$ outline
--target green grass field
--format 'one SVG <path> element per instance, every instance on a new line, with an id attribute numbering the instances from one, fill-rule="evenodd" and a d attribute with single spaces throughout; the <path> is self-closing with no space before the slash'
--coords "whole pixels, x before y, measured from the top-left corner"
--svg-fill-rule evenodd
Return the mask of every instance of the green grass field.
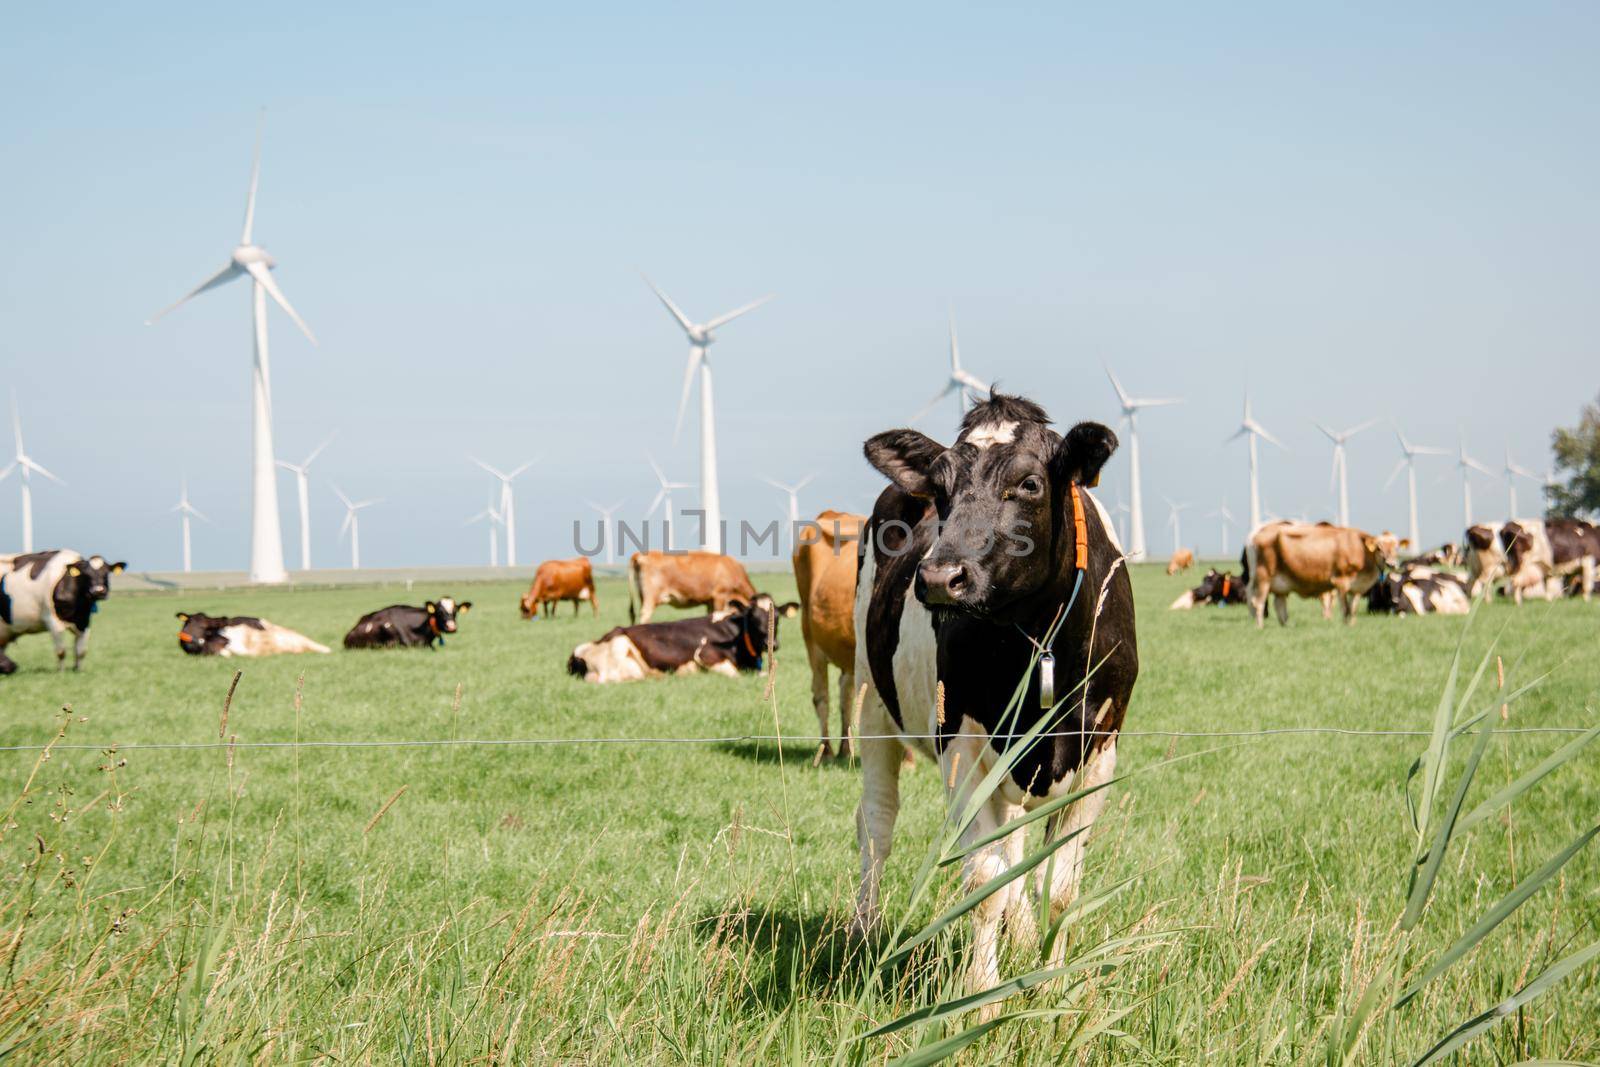
<path id="1" fill-rule="evenodd" d="M 0 925 L 8 965 L 0 1014 L 0 1053 L 21 1061 L 653 1062 L 740 1063 L 830 1059 L 844 1040 L 952 991 L 964 924 L 878 988 L 863 985 L 870 967 L 844 931 L 855 892 L 857 770 L 841 763 L 812 768 L 810 742 L 731 741 L 713 744 L 55 751 L 30 779 L 37 753 L 7 752 Z M 1354 1008 L 1396 934 L 1413 842 L 1403 783 L 1426 738 L 1284 735 L 1245 740 L 1137 736 L 1141 730 L 1207 731 L 1307 726 L 1427 730 L 1464 620 L 1366 618 L 1351 630 L 1321 620 L 1315 602 L 1293 602 L 1290 627 L 1257 633 L 1241 609 L 1165 610 L 1184 583 L 1148 566 L 1135 571 L 1142 668 L 1121 748 L 1123 769 L 1152 768 L 1117 787 L 1091 847 L 1086 891 L 1139 877 L 1072 929 L 1074 954 L 1135 934 L 1113 969 L 1021 995 L 1018 1004 L 1057 1012 L 1001 1025 L 959 1054 L 960 1063 L 1322 1063 L 1330 1019 Z M 352 589 L 114 596 L 98 616 L 84 673 L 57 675 L 43 634 L 11 646 L 20 673 L 0 681 L 0 744 L 44 744 L 72 707 L 65 744 L 316 740 L 815 735 L 798 624 L 785 624 L 770 702 L 762 678 L 697 677 L 606 688 L 581 685 L 563 671 L 570 647 L 627 617 L 623 583 L 604 580 L 601 617 L 522 622 L 512 582 L 415 591 Z M 1411 1062 L 1453 1027 L 1512 993 L 1547 965 L 1600 937 L 1600 854 L 1591 846 L 1460 965 L 1405 1008 L 1374 1018 L 1350 1062 Z M 1600 744 L 1471 832 L 1450 856 L 1404 968 L 1422 967 L 1522 878 L 1600 819 Z M 1513 706 L 1510 726 L 1592 726 L 1600 683 L 1600 604 L 1487 605 L 1465 641 L 1468 671 L 1498 633 L 1510 687 L 1549 671 L 1551 676 Z M 476 603 L 446 648 L 248 661 L 188 658 L 177 650 L 175 610 L 260 614 L 333 645 L 363 611 L 447 592 Z M 1457 1063 L 1600 1059 L 1600 981 L 1592 964 L 1466 1046 Z M 939 774 L 926 763 L 904 777 L 902 815 L 884 889 L 893 920 L 944 812 Z M 1522 733 L 1493 739 L 1466 805 L 1504 785 L 1570 738 Z M 928 1027 L 850 1045 L 864 1062 L 886 1062 L 940 1033 Z M 234 669 L 244 671 L 224 729 L 219 717 Z M 775 595 L 793 596 L 792 578 L 764 576 Z M 1020 950 L 1002 962 L 1007 974 L 1030 969 Z M 953 874 L 940 881 L 940 902 L 958 895 Z"/>

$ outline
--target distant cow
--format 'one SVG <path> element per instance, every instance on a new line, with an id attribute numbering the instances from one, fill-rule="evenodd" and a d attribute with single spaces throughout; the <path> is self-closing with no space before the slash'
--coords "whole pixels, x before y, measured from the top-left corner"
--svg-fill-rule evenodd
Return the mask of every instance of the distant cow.
<path id="1" fill-rule="evenodd" d="M 395 605 L 364 615 L 344 638 L 344 648 L 351 649 L 395 647 L 432 647 L 444 644 L 444 637 L 457 631 L 457 615 L 471 609 L 471 601 L 456 602 L 451 597 L 443 597 L 436 601 L 427 601 L 423 607 Z"/>
<path id="2" fill-rule="evenodd" d="M 1507 569 L 1512 576 L 1512 594 L 1519 605 L 1525 592 L 1550 598 L 1560 595 L 1562 580 L 1571 575 L 1579 574 L 1584 600 L 1589 599 L 1600 557 L 1600 530 L 1581 520 L 1566 518 L 1545 520 L 1516 520 L 1505 524 L 1500 531 L 1500 542 L 1506 558 Z"/>
<path id="3" fill-rule="evenodd" d="M 678 607 L 705 606 L 709 613 L 726 611 L 735 600 L 751 605 L 757 594 L 743 566 L 733 558 L 716 553 L 704 552 L 671 553 L 652 551 L 633 554 L 630 560 L 630 623 L 635 620 L 633 597 L 637 596 L 640 601 L 637 622 L 649 622 L 656 608 L 662 604 Z"/>
<path id="4" fill-rule="evenodd" d="M 740 671 L 760 670 L 767 650 L 778 649 L 777 617 L 792 617 L 799 609 L 795 602 L 777 606 L 768 594 L 760 593 L 748 604 L 741 602 L 713 616 L 616 627 L 593 642 L 580 643 L 568 659 L 568 672 L 574 676 L 598 684 L 634 681 L 671 674 L 692 674 L 703 670 L 733 677 Z"/>
<path id="5" fill-rule="evenodd" d="M 1167 565 L 1166 572 L 1169 576 L 1186 571 L 1194 566 L 1195 560 L 1192 549 L 1180 548 L 1173 553 Z"/>
<path id="6" fill-rule="evenodd" d="M 5 647 L 18 637 L 29 633 L 49 632 L 54 646 L 59 671 L 64 668 L 67 636 L 73 635 L 73 670 L 78 670 L 87 654 L 88 631 L 92 616 L 110 592 L 110 575 L 124 571 L 125 562 L 109 563 L 99 555 L 86 558 L 71 550 L 50 550 L 23 555 L 0 556 L 0 675 L 14 673 L 17 665 L 5 655 Z"/>
<path id="7" fill-rule="evenodd" d="M 1470 613 L 1472 600 L 1469 579 L 1421 565 L 1409 565 L 1387 572 L 1367 592 L 1368 613 L 1385 613 L 1401 615 L 1424 614 L 1460 615 Z"/>
<path id="8" fill-rule="evenodd" d="M 833 754 L 830 742 L 828 673 L 830 664 L 839 670 L 840 742 L 838 753 L 841 759 L 850 756 L 855 694 L 855 665 L 856 647 L 853 617 L 860 531 L 866 517 L 827 509 L 816 516 L 815 527 L 803 526 L 791 556 L 800 599 L 801 625 L 811 672 L 811 693 L 821 740 L 814 763 Z"/>
<path id="9" fill-rule="evenodd" d="M 1170 610 L 1189 610 L 1198 605 L 1212 605 L 1243 604 L 1247 602 L 1246 583 L 1242 578 L 1211 569 L 1194 589 L 1183 593 L 1170 606 Z"/>
<path id="10" fill-rule="evenodd" d="M 1506 558 L 1500 542 L 1501 523 L 1480 523 L 1470 527 L 1465 531 L 1462 552 L 1467 567 L 1470 593 L 1475 598 L 1490 594 L 1497 583 L 1506 577 Z"/>
<path id="11" fill-rule="evenodd" d="M 178 635 L 181 650 L 190 655 L 215 655 L 225 657 L 256 657 L 280 654 L 329 653 L 329 648 L 301 634 L 257 617 L 242 616 L 218 617 L 200 613 L 177 612 L 176 617 L 183 623 Z"/>
<path id="12" fill-rule="evenodd" d="M 598 611 L 591 563 L 586 557 L 546 561 L 539 565 L 529 590 L 521 599 L 521 614 L 524 619 L 531 619 L 542 613 L 547 617 L 553 617 L 557 602 L 571 600 L 574 605 L 574 616 L 578 614 L 580 601 L 588 601 L 596 618 Z"/>
<path id="13" fill-rule="evenodd" d="M 1338 596 L 1347 625 L 1355 624 L 1354 599 L 1366 593 L 1386 569 L 1396 567 L 1398 550 L 1410 544 L 1387 532 L 1375 537 L 1350 527 L 1279 522 L 1264 525 L 1251 533 L 1245 550 L 1246 572 L 1250 584 L 1252 605 L 1258 628 L 1264 626 L 1267 598 L 1271 594 L 1279 623 L 1287 625 L 1287 600 L 1290 593 L 1303 597 Z M 1328 602 L 1324 601 L 1324 613 L 1330 610 Z"/>
<path id="14" fill-rule="evenodd" d="M 1406 566 L 1417 565 L 1435 567 L 1441 566 L 1446 567 L 1460 566 L 1463 561 L 1463 549 L 1453 542 L 1447 542 L 1439 547 L 1421 555 L 1403 561 Z"/>

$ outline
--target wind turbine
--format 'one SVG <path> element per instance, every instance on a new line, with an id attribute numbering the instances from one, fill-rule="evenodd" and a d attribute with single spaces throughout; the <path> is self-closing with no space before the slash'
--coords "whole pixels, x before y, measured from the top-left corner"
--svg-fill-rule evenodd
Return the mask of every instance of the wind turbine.
<path id="1" fill-rule="evenodd" d="M 1333 464 L 1330 479 L 1330 489 L 1337 485 L 1338 495 L 1338 525 L 1345 527 L 1350 526 L 1346 444 L 1350 438 L 1375 424 L 1375 419 L 1361 423 L 1356 426 L 1338 433 L 1320 423 L 1316 424 L 1319 430 L 1333 442 Z"/>
<path id="2" fill-rule="evenodd" d="M 950 370 L 945 386 L 909 421 L 914 424 L 926 415 L 942 400 L 953 393 L 958 394 L 958 420 L 970 406 L 978 402 L 980 394 L 992 392 L 992 385 L 983 381 L 962 367 L 960 362 L 958 340 L 952 310 L 949 321 L 950 335 Z"/>
<path id="3" fill-rule="evenodd" d="M 226 265 L 172 305 L 153 315 L 147 325 L 202 293 L 247 275 L 252 279 L 254 338 L 252 421 L 253 427 L 251 581 L 259 583 L 286 582 L 274 465 L 266 300 L 270 296 L 315 346 L 317 340 L 278 287 L 270 271 L 277 266 L 275 259 L 253 241 L 253 226 L 260 169 L 262 125 L 258 124 L 255 152 L 241 236 Z"/>
<path id="4" fill-rule="evenodd" d="M 16 453 L 13 460 L 0 474 L 1 482 L 14 470 L 18 471 L 21 488 L 22 549 L 25 554 L 33 551 L 33 520 L 30 478 L 34 472 L 60 484 L 65 484 L 62 480 L 34 461 L 25 450 L 14 389 L 11 398 Z"/>
<path id="5" fill-rule="evenodd" d="M 491 489 L 488 506 L 482 511 L 468 519 L 464 525 L 469 525 L 486 520 L 488 524 L 489 543 L 489 567 L 498 567 L 499 556 L 498 543 L 498 529 L 503 520 L 501 513 L 494 508 L 494 495 Z"/>
<path id="6" fill-rule="evenodd" d="M 1221 537 L 1221 553 L 1224 558 L 1229 557 L 1228 540 L 1228 532 L 1230 527 L 1236 520 L 1228 508 L 1225 497 L 1219 508 L 1207 514 L 1207 517 L 1215 517 L 1220 519 Z"/>
<path id="7" fill-rule="evenodd" d="M 1519 476 L 1535 482 L 1539 481 L 1539 476 L 1529 469 L 1515 463 L 1511 457 L 1508 444 L 1505 454 L 1505 464 L 1504 468 L 1509 494 L 1509 508 L 1508 517 L 1514 519 L 1519 515 L 1515 478 Z"/>
<path id="8" fill-rule="evenodd" d="M 1473 526 L 1470 475 L 1474 471 L 1493 478 L 1493 472 L 1483 464 L 1469 456 L 1466 451 L 1464 431 L 1459 437 L 1458 464 L 1462 477 L 1463 501 L 1463 530 Z"/>
<path id="9" fill-rule="evenodd" d="M 182 571 L 186 573 L 192 572 L 191 557 L 191 518 L 197 518 L 203 521 L 210 521 L 190 503 L 187 492 L 187 481 L 185 477 L 181 484 L 180 502 L 171 511 L 181 514 Z"/>
<path id="10" fill-rule="evenodd" d="M 360 510 L 371 506 L 381 501 L 373 500 L 353 502 L 335 485 L 334 490 L 346 508 L 346 515 L 340 530 L 341 538 L 347 530 L 350 534 L 352 558 L 351 569 L 360 569 L 359 534 L 358 514 Z"/>
<path id="11" fill-rule="evenodd" d="M 793 485 L 787 485 L 770 478 L 763 478 L 767 483 L 785 493 L 788 498 L 788 521 L 792 548 L 800 516 L 798 492 L 814 479 L 815 473 L 808 475 Z"/>
<path id="12" fill-rule="evenodd" d="M 1189 507 L 1188 503 L 1176 503 L 1168 498 L 1163 498 L 1169 507 L 1168 525 L 1172 527 L 1173 537 L 1173 548 L 1174 554 L 1183 547 L 1181 536 L 1181 512 Z"/>
<path id="13" fill-rule="evenodd" d="M 319 445 L 299 464 L 293 464 L 286 461 L 277 461 L 277 466 L 293 473 L 296 479 L 299 521 L 301 570 L 311 570 L 309 519 L 309 468 L 312 463 L 332 441 L 332 435 Z"/>
<path id="14" fill-rule="evenodd" d="M 771 299 L 770 294 L 702 323 L 694 323 L 675 305 L 665 293 L 646 277 L 646 282 L 685 332 L 690 346 L 675 427 L 674 440 L 678 438 L 697 369 L 699 373 L 701 418 L 700 437 L 702 524 L 702 547 L 709 551 L 721 551 L 721 517 L 716 455 L 712 372 L 706 350 L 716 339 L 714 331 Z"/>
<path id="15" fill-rule="evenodd" d="M 1147 551 L 1142 504 L 1141 470 L 1137 415 L 1140 410 L 1147 407 L 1165 406 L 1184 402 L 1178 398 L 1137 398 L 1129 396 L 1108 366 L 1106 373 L 1116 393 L 1121 410 L 1128 424 L 1129 433 L 1130 527 L 1131 540 L 1126 549 L 1126 556 L 1133 561 L 1141 561 L 1146 557 Z"/>
<path id="16" fill-rule="evenodd" d="M 608 565 L 615 563 L 615 550 L 616 538 L 612 523 L 612 515 L 621 508 L 622 502 L 618 501 L 609 507 L 603 507 L 590 501 L 587 505 L 602 515 L 601 529 L 606 555 L 605 561 Z"/>
<path id="17" fill-rule="evenodd" d="M 670 551 L 672 547 L 672 529 L 675 519 L 675 512 L 671 499 L 671 493 L 675 490 L 692 488 L 691 483 L 671 482 L 653 458 L 647 455 L 647 460 L 659 484 L 659 491 L 648 508 L 645 516 L 647 520 L 660 505 L 665 507 L 663 523 L 663 550 Z"/>
<path id="18" fill-rule="evenodd" d="M 1395 431 L 1404 456 L 1397 464 L 1383 487 L 1388 488 L 1403 469 L 1408 473 L 1409 515 L 1410 522 L 1409 533 L 1411 546 L 1420 546 L 1416 482 L 1415 458 L 1424 455 L 1449 456 L 1448 450 L 1439 448 L 1411 444 L 1396 426 Z"/>
<path id="19" fill-rule="evenodd" d="M 506 531 L 506 566 L 511 567 L 516 566 L 516 534 L 513 483 L 515 479 L 527 470 L 537 459 L 529 461 L 507 473 L 501 471 L 474 457 L 469 457 L 471 461 L 496 478 L 501 484 L 500 515 Z"/>
<path id="20" fill-rule="evenodd" d="M 1250 487 L 1250 528 L 1252 532 L 1261 525 L 1262 517 L 1259 484 L 1258 457 L 1258 439 L 1264 439 L 1281 449 L 1287 448 L 1255 420 L 1252 415 L 1249 395 L 1246 393 L 1240 427 L 1224 441 L 1231 441 L 1243 436 L 1248 436 L 1248 448 Z"/>

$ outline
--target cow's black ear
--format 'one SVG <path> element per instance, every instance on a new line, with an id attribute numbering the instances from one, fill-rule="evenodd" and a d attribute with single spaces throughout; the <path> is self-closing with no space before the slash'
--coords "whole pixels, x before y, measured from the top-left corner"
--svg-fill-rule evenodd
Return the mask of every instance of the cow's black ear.
<path id="1" fill-rule="evenodd" d="M 458 605 L 456 609 L 458 613 L 463 613 L 469 610 L 472 606 L 472 601 L 463 601 Z"/>
<path id="2" fill-rule="evenodd" d="M 189 613 L 183 612 L 176 612 L 176 617 L 183 622 L 187 622 L 191 617 Z"/>
<path id="3" fill-rule="evenodd" d="M 111 565 L 109 569 L 111 573 L 121 573 L 126 570 L 127 564 L 125 561 L 120 561 Z"/>
<path id="4" fill-rule="evenodd" d="M 780 615 L 785 618 L 793 618 L 798 615 L 800 608 L 799 602 L 786 602 L 777 609 Z"/>
<path id="5" fill-rule="evenodd" d="M 1101 470 L 1119 445 L 1117 435 L 1108 426 L 1092 422 L 1081 422 L 1072 427 L 1062 438 L 1055 453 L 1053 464 L 1058 475 L 1090 487 L 1097 486 Z"/>
<path id="6" fill-rule="evenodd" d="M 427 613 L 431 615 L 436 613 L 436 604 L 432 601 L 427 601 L 425 604 L 425 609 Z"/>
<path id="7" fill-rule="evenodd" d="M 933 496 L 934 487 L 930 474 L 934 464 L 945 451 L 945 447 L 920 432 L 908 429 L 897 429 L 874 435 L 865 442 L 864 453 L 867 461 L 904 491 L 914 496 L 929 498 Z"/>

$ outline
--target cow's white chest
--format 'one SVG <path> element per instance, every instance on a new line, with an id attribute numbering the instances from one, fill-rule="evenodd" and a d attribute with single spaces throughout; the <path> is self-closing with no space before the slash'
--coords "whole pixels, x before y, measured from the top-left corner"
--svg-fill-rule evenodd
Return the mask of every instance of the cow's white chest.
<path id="1" fill-rule="evenodd" d="M 893 666 L 897 698 L 904 733 L 911 735 L 936 735 L 940 732 L 937 685 L 937 643 L 931 614 L 909 588 L 905 594 Z M 936 746 L 928 736 L 907 741 L 913 747 L 931 757 L 936 757 Z M 947 722 L 957 712 L 946 708 Z"/>

